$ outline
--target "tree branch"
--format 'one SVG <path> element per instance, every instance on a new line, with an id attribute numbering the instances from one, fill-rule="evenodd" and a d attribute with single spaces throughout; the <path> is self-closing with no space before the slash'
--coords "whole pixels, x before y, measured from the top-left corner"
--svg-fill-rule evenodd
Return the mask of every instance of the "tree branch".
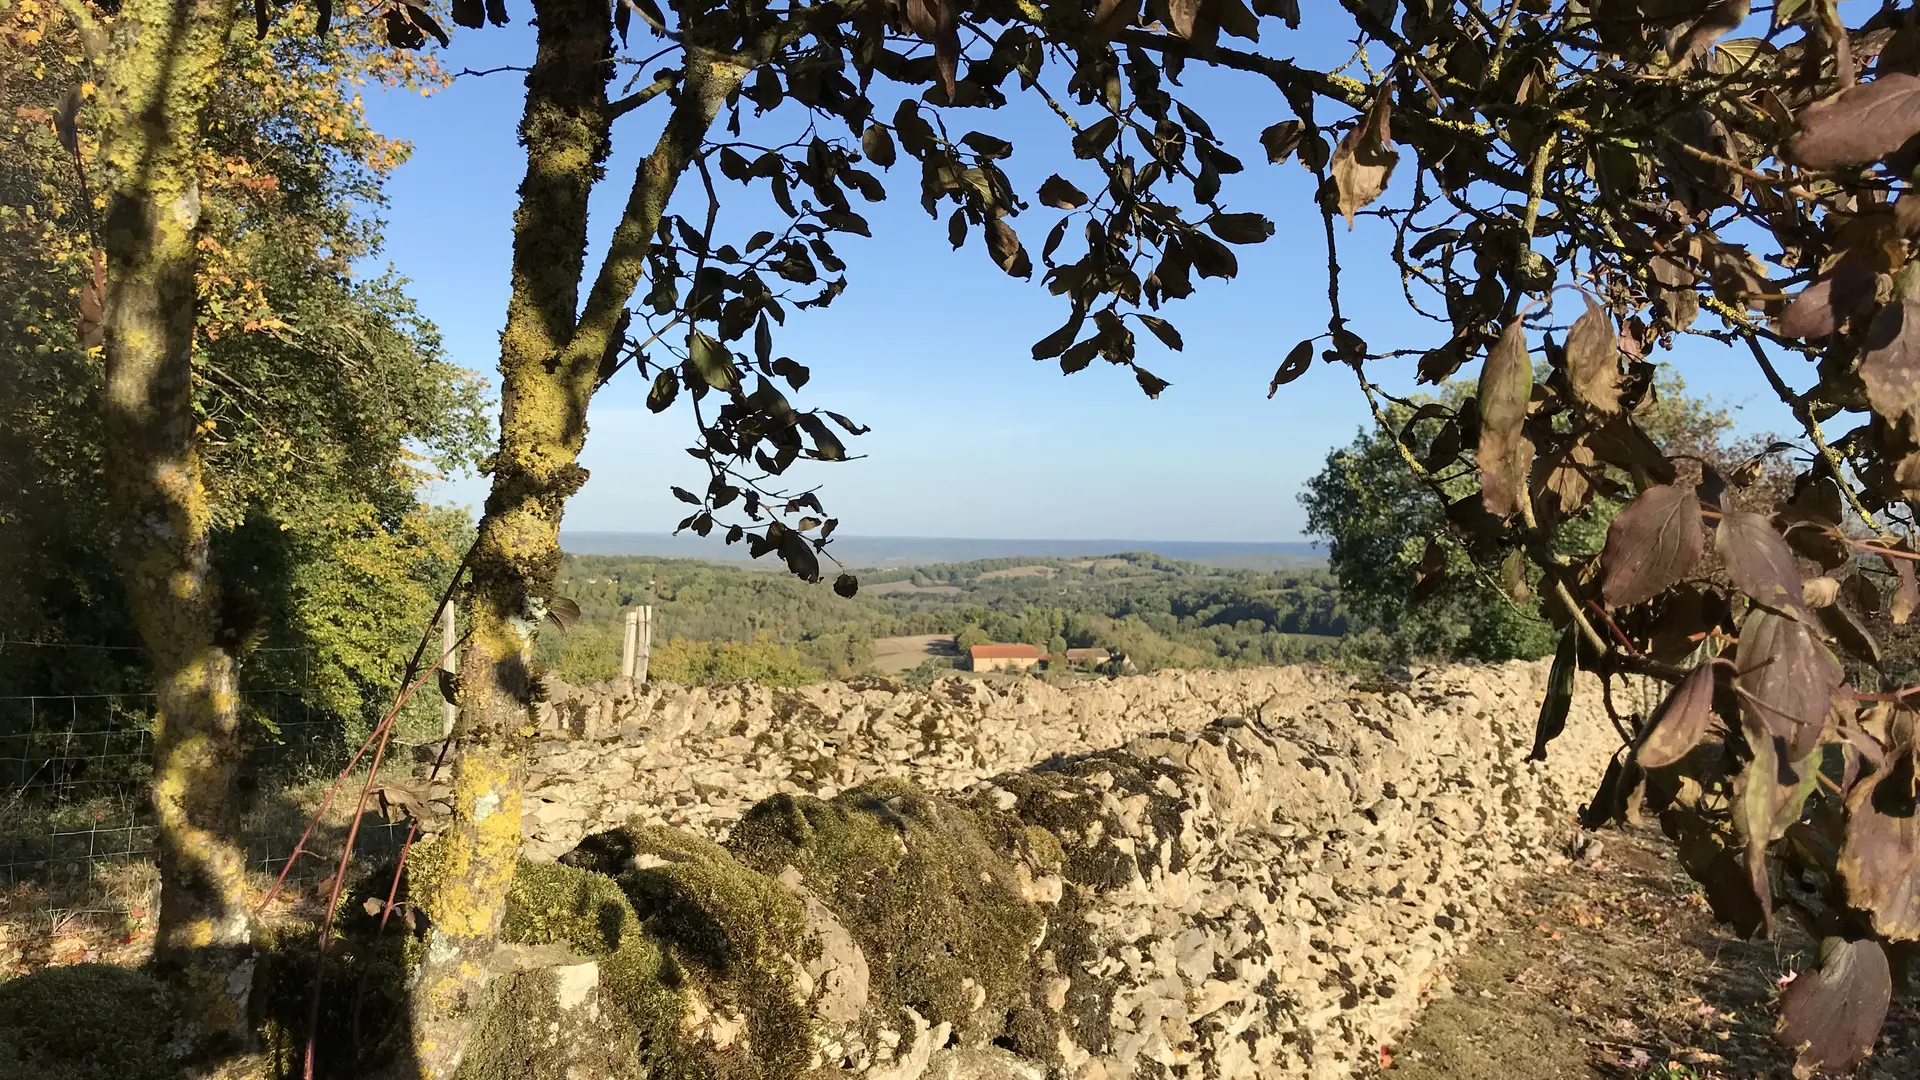
<path id="1" fill-rule="evenodd" d="M 608 120 L 616 119 L 647 103 L 655 97 L 679 84 L 681 77 L 679 72 L 664 73 L 647 86 L 626 97 L 610 103 L 607 107 Z"/>

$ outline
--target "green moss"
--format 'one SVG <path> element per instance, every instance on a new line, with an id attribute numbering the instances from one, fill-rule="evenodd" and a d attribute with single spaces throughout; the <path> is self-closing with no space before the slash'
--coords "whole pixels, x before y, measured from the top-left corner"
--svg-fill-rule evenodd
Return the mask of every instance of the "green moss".
<path id="1" fill-rule="evenodd" d="M 794 977 L 796 961 L 804 961 L 817 945 L 809 933 L 801 900 L 780 882 L 743 865 L 721 846 L 674 830 L 638 824 L 589 837 L 562 861 L 575 868 L 616 879 L 651 940 L 658 942 L 662 952 L 660 981 L 699 996 L 707 1009 L 746 1017 L 746 1047 L 705 1048 L 702 1068 L 687 1075 L 760 1080 L 781 1080 L 803 1074 L 812 1058 L 812 1023 L 808 1003 L 801 998 Z"/>
<path id="2" fill-rule="evenodd" d="M 158 985 L 143 972 L 107 965 L 77 965 L 49 968 L 0 983 L 0 1074 L 11 1080 L 167 1080 L 175 1071 L 167 1050 L 172 1020 Z"/>
<path id="3" fill-rule="evenodd" d="M 908 1007 L 931 1023 L 951 1022 L 964 1042 L 984 1041 L 1004 1035 L 1010 1014 L 1031 1007 L 1034 974 L 1030 955 L 1045 922 L 1040 909 L 1022 898 L 1011 854 L 1042 866 L 1047 853 L 1037 852 L 1018 821 L 936 800 L 906 781 L 880 780 L 848 791 L 829 802 L 806 796 L 778 796 L 754 806 L 735 829 L 727 844 L 743 863 L 770 875 L 792 865 L 853 935 L 867 957 L 880 1022 L 903 1026 Z M 975 1009 L 981 991 L 987 1004 Z"/>
<path id="4" fill-rule="evenodd" d="M 510 893 L 502 937 L 511 943 L 565 945 L 581 955 L 599 959 L 602 1008 L 617 1012 L 633 1049 L 633 1067 L 642 1075 L 661 1077 L 683 1075 L 685 1052 L 681 1030 L 686 1003 L 678 974 L 657 942 L 650 938 L 619 884 L 605 875 L 562 865 L 522 862 Z"/>
<path id="5" fill-rule="evenodd" d="M 637 827 L 624 831 L 636 857 L 621 871 L 618 880 L 647 928 L 715 1010 L 727 1009 L 746 1016 L 747 1054 L 726 1056 L 724 1075 L 779 1080 L 802 1074 L 812 1057 L 811 1016 L 794 980 L 795 964 L 812 945 L 801 900 L 779 882 L 742 865 L 720 846 L 667 828 Z"/>

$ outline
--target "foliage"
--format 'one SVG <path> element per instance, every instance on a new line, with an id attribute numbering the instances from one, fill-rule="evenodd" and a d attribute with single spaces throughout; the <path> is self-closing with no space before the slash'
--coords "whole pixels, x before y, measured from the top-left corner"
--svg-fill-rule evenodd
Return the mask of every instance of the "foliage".
<path id="1" fill-rule="evenodd" d="M 540 659 L 568 681 L 604 680 L 617 672 L 624 609 L 649 602 L 656 611 L 652 677 L 701 683 L 710 677 L 667 675 L 660 666 L 660 642 L 673 636 L 715 651 L 724 643 L 765 641 L 790 647 L 814 678 L 845 677 L 868 667 L 874 637 L 952 633 L 961 651 L 973 644 L 1020 641 L 1053 652 L 1055 647 L 1103 647 L 1125 654 L 1139 668 L 1260 666 L 1334 655 L 1349 620 L 1329 576 L 1319 570 L 1274 572 L 1206 568 L 1145 553 L 1129 553 L 1097 559 L 998 559 L 884 571 L 854 598 L 844 598 L 781 575 L 693 561 L 610 556 L 568 556 L 557 587 L 582 607 L 583 619 L 567 633 L 542 636 Z"/>
<path id="2" fill-rule="evenodd" d="M 1913 351 L 1920 321 L 1920 265 L 1908 261 L 1917 230 L 1910 197 L 1920 62 L 1912 5 L 1886 3 L 1849 28 L 1834 3 L 1778 3 L 1753 27 L 1747 3 L 1614 2 L 1509 4 L 1500 23 L 1475 4 L 1411 5 L 1393 21 L 1355 14 L 1372 51 L 1365 114 L 1343 122 L 1322 208 L 1329 243 L 1330 359 L 1348 365 L 1388 425 L 1368 364 L 1378 358 L 1342 316 L 1332 211 L 1365 205 L 1390 227 L 1409 302 L 1443 326 L 1418 368 L 1433 383 L 1483 356 L 1472 397 L 1416 411 L 1389 431 L 1434 425 L 1426 456 L 1409 462 L 1458 543 L 1482 566 L 1525 560 L 1563 641 L 1557 652 L 1610 681 L 1634 673 L 1679 683 L 1655 714 L 1616 716 L 1625 742 L 1586 816 L 1591 825 L 1655 811 L 1724 919 L 1758 932 L 1784 907 L 1826 942 L 1808 992 L 1782 997 L 1782 1038 L 1799 1051 L 1798 1072 L 1846 1070 L 1865 1054 L 1886 1013 L 1887 946 L 1920 937 L 1910 883 L 1920 871 L 1912 767 L 1920 742 L 1906 697 L 1881 677 L 1882 651 L 1860 618 L 1885 602 L 1902 623 L 1915 605 L 1912 501 L 1920 492 Z M 1730 345 L 1802 424 L 1806 441 L 1785 488 L 1755 483 L 1772 454 L 1742 462 L 1681 462 L 1651 431 L 1652 354 L 1688 334 Z M 1599 549 L 1568 549 L 1562 528 L 1604 499 L 1625 503 Z M 1385 169 L 1410 156 L 1411 198 L 1378 205 Z M 1571 682 L 1557 679 L 1541 714 L 1541 748 L 1555 732 Z M 1293 101 L 1316 160 L 1325 158 L 1315 115 Z M 1465 470 L 1476 491 L 1448 492 L 1442 480 Z M 1547 378 L 1533 380 L 1532 349 L 1545 354 Z M 1850 686 L 1834 649 L 1855 663 Z"/>
<path id="3" fill-rule="evenodd" d="M 1422 658 L 1464 657 L 1492 661 L 1539 658 L 1552 652 L 1558 637 L 1543 611 L 1537 570 L 1514 576 L 1519 567 L 1494 558 L 1475 559 L 1448 531 L 1441 504 L 1415 465 L 1445 450 L 1446 440 L 1432 426 L 1409 423 L 1420 410 L 1456 410 L 1476 392 L 1473 385 L 1454 381 L 1439 388 L 1440 392 L 1386 405 L 1387 427 L 1362 431 L 1349 446 L 1330 451 L 1324 469 L 1309 480 L 1299 499 L 1308 511 L 1308 530 L 1328 541 L 1330 566 L 1340 582 L 1340 596 L 1363 628 L 1381 631 L 1358 638 L 1352 651 L 1396 662 Z M 1639 418 L 1650 439 L 1670 454 L 1706 460 L 1729 472 L 1771 439 L 1727 441 L 1732 424 L 1726 413 L 1686 394 L 1682 379 L 1665 371 Z M 1620 503 L 1604 496 L 1561 523 L 1555 549 L 1577 555 L 1593 555 Z M 1432 478 L 1449 502 L 1475 492 L 1478 478 L 1469 468 Z"/>
<path id="4" fill-rule="evenodd" d="M 459 516 L 423 506 L 416 493 L 422 479 L 473 460 L 485 429 L 477 380 L 445 359 L 438 337 L 392 277 L 357 278 L 351 268 L 379 251 L 379 228 L 364 212 L 380 201 L 380 183 L 407 150 L 369 128 L 353 86 L 367 81 L 428 90 L 442 82 L 430 59 L 375 48 L 364 26 L 324 40 L 290 27 L 261 39 L 235 34 L 222 64 L 201 174 L 200 293 L 194 409 L 213 518 L 211 544 L 224 595 L 223 639 L 250 655 L 248 685 L 304 687 L 312 706 L 358 725 L 383 704 L 471 529 Z M 88 287 L 97 209 L 86 204 L 80 179 L 98 153 L 88 105 L 75 116 L 77 158 L 66 150 L 60 128 L 70 86 L 93 101 L 80 38 L 61 7 L 18 0 L 0 11 L 0 113 L 11 137 L 0 148 L 0 342 L 0 365 L 12 390 L 0 403 L 0 518 L 12 541 L 0 550 L 0 578 L 12 600 L 0 615 L 0 639 L 127 647 L 125 651 L 17 648 L 0 651 L 6 681 L 21 691 L 82 692 L 139 687 L 146 680 L 124 660 L 138 655 L 108 540 L 115 534 L 102 485 L 102 353 L 84 347 L 73 298 Z"/>
<path id="5" fill-rule="evenodd" d="M 1873 1031 L 1887 966 L 1867 958 L 1920 933 L 1909 884 L 1915 872 L 1912 711 L 1882 688 L 1843 691 L 1827 639 L 1872 665 L 1879 649 L 1849 613 L 1881 586 L 1802 585 L 1801 556 L 1848 580 L 1861 574 L 1857 552 L 1885 559 L 1897 622 L 1916 607 L 1908 501 L 1920 491 L 1919 266 L 1906 263 L 1917 218 L 1907 208 L 1920 84 L 1912 7 L 1893 0 L 1849 29 L 1832 2 L 1776 2 L 1756 36 L 1725 40 L 1751 13 L 1745 0 L 1524 0 L 1314 5 L 1360 46 L 1341 69 L 1318 71 L 1239 45 L 1307 17 L 1292 0 L 1030 5 L 999 0 L 787 5 L 533 2 L 540 38 L 522 131 L 528 155 L 503 356 L 503 428 L 474 574 L 478 633 L 462 681 L 473 776 L 513 776 L 510 738 L 530 697 L 519 657 L 552 596 L 560 508 L 584 478 L 576 463 L 594 390 L 628 365 L 650 379 L 656 412 L 690 400 L 707 484 L 678 494 L 693 509 L 681 527 L 722 534 L 813 582 L 835 525 L 814 494 L 780 488 L 797 459 L 844 460 L 855 421 L 790 403 L 809 371 L 774 349 L 774 327 L 795 310 L 825 306 L 847 286 L 834 240 L 871 232 L 849 196 L 877 202 L 895 163 L 958 248 L 975 239 L 1003 273 L 1030 279 L 1037 266 L 1015 226 L 1040 210 L 1042 283 L 1065 304 L 1066 321 L 1032 350 L 1072 374 L 1101 359 L 1126 368 L 1151 397 L 1169 385 L 1140 364 L 1136 327 L 1171 349 L 1183 340 L 1161 307 L 1239 269 L 1232 245 L 1264 242 L 1273 224 L 1221 205 L 1222 179 L 1245 169 L 1181 93 L 1191 65 L 1234 70 L 1271 82 L 1289 107 L 1259 137 L 1271 164 L 1297 160 L 1313 174 L 1328 247 L 1329 326 L 1282 362 L 1275 391 L 1323 357 L 1349 368 L 1385 423 L 1374 351 L 1343 314 L 1336 216 L 1388 229 L 1409 302 L 1439 326 L 1418 372 L 1437 384 L 1481 357 L 1473 397 L 1408 417 L 1437 429 L 1413 469 L 1467 555 L 1544 597 L 1563 663 L 1542 718 L 1564 717 L 1572 667 L 1677 679 L 1703 663 L 1738 666 L 1704 750 L 1675 765 L 1692 783 L 1643 772 L 1632 755 L 1653 718 L 1618 717 L 1627 743 L 1589 817 L 1606 821 L 1652 795 L 1691 867 L 1744 885 L 1765 926 L 1777 894 L 1838 945 L 1786 1030 Z M 1643 423 L 1658 351 L 1689 332 L 1741 349 L 1805 427 L 1810 459 L 1779 506 L 1744 507 L 1762 463 L 1683 474 Z M 642 162 L 599 271 L 585 268 L 586 209 L 618 117 L 651 104 L 658 143 Z M 1045 102 L 1077 164 L 1025 192 L 1002 170 L 1013 143 L 971 125 L 1017 97 Z M 625 43 L 636 12 L 673 59 L 645 88 L 610 102 L 615 32 Z M 1564 528 L 1602 498 L 1628 503 L 1599 549 L 1568 545 Z M 421 45 L 437 24 L 411 5 L 383 20 L 394 45 Z M 488 881 L 511 873 L 510 853 L 482 851 L 458 810 L 453 826 Z M 1850 1066 L 1859 1040 L 1810 1043 L 1803 1069 Z M 464 3 L 452 12 L 463 26 L 506 21 L 504 5 Z M 445 969 L 476 968 L 476 941 L 442 938 Z M 444 1057 L 459 1042 L 423 1013 L 421 1047 Z M 781 211 L 741 226 L 742 187 Z M 1832 791 L 1815 783 L 1816 752 L 1845 760 Z M 1636 572 L 1630 601 L 1609 610 L 1606 581 Z M 1450 497 L 1441 479 L 1471 468 L 1476 491 Z M 1821 426 L 1848 412 L 1864 423 L 1830 441 Z M 1704 519 L 1717 522 L 1714 557 L 1697 559 Z M 1634 513 L 1632 502 L 1662 488 L 1662 513 Z M 1550 374 L 1535 379 L 1536 342 Z"/>
<path id="6" fill-rule="evenodd" d="M 819 681 L 824 675 L 822 669 L 808 665 L 796 649 L 775 643 L 763 634 L 748 642 L 703 642 L 674 638 L 654 650 L 650 663 L 650 676 L 668 682 L 703 685 L 749 680 L 772 686 L 796 686 Z"/>

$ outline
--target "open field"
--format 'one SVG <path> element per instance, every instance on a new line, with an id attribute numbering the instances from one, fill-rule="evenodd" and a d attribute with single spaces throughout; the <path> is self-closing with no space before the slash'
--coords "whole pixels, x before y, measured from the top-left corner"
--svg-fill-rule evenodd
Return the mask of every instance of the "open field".
<path id="1" fill-rule="evenodd" d="M 1040 565 L 1026 565 L 985 572 L 979 575 L 980 580 L 993 580 L 1029 577 L 1052 578 L 1057 571 L 1052 567 Z"/>
<path id="2" fill-rule="evenodd" d="M 873 639 L 873 668 L 887 674 L 897 674 L 913 669 L 926 660 L 938 657 L 957 657 L 958 653 L 951 635 L 911 635 Z"/>
<path id="3" fill-rule="evenodd" d="M 917 585 L 910 581 L 892 581 L 863 586 L 861 591 L 868 596 L 914 595 L 957 595 L 965 591 L 958 586 L 946 585 Z"/>

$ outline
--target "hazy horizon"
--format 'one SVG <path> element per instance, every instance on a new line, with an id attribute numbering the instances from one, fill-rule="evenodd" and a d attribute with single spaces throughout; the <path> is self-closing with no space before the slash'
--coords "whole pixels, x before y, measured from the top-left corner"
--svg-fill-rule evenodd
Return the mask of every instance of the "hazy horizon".
<path id="1" fill-rule="evenodd" d="M 850 568 L 885 568 L 965 562 L 997 558 L 1083 558 L 1145 551 L 1178 560 L 1223 567 L 1274 569 L 1324 564 L 1325 546 L 1313 541 L 1214 541 L 1107 538 L 1000 538 L 988 537 L 835 535 L 827 551 Z M 699 559 L 720 562 L 752 562 L 744 544 L 727 546 L 718 533 L 710 537 L 639 530 L 561 530 L 561 548 L 569 554 Z M 777 561 L 761 560 L 772 568 L 782 567 Z"/>

